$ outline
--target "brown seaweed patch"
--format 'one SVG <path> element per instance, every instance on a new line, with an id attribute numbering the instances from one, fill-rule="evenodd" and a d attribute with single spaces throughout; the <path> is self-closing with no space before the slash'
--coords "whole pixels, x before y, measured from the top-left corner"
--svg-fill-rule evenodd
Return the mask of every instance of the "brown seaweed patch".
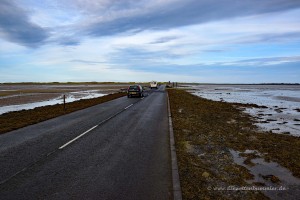
<path id="1" fill-rule="evenodd" d="M 241 111 L 240 107 L 235 104 L 230 103 L 213 101 L 198 97 L 183 90 L 170 89 L 168 91 L 169 95 L 178 160 L 179 172 L 183 197 L 185 199 L 219 199 L 262 199 L 267 198 L 259 191 L 239 191 L 239 193 L 229 193 L 226 191 L 221 191 L 207 190 L 208 186 L 225 186 L 234 185 L 241 186 L 252 185 L 256 182 L 265 183 L 263 178 L 257 180 L 257 176 L 249 168 L 259 169 L 257 171 L 265 176 L 271 174 L 278 177 L 282 181 L 289 181 L 296 177 L 300 177 L 300 138 L 289 135 L 271 133 L 262 131 L 255 126 L 255 119 L 249 115 Z M 243 163 L 246 158 L 242 158 L 241 165 L 235 163 L 230 151 L 230 149 L 245 153 L 248 148 L 260 152 L 259 157 L 250 160 L 250 156 L 254 152 L 248 152 L 250 161 L 255 165 L 251 167 Z M 282 177 L 275 172 L 283 170 L 279 166 L 284 167 L 286 173 Z M 187 151 L 187 147 L 184 141 L 188 141 L 192 146 L 191 151 Z M 201 175 L 205 172 L 209 174 L 208 179 Z M 260 170 L 262 166 L 266 166 L 264 173 Z M 178 108 L 182 108 L 185 112 L 179 113 Z M 239 105 L 245 107 L 244 103 Z M 293 190 L 287 192 L 293 193 Z M 274 170 L 270 172 L 270 168 Z M 289 169 L 293 174 L 288 171 Z"/>
<path id="2" fill-rule="evenodd" d="M 277 113 L 281 113 L 284 112 L 280 109 L 276 109 L 273 111 L 276 111 Z"/>
<path id="3" fill-rule="evenodd" d="M 233 103 L 231 104 L 239 107 L 257 108 L 260 108 L 265 109 L 269 107 L 266 106 L 261 105 L 263 106 L 261 106 L 256 104 L 246 103 Z"/>
<path id="4" fill-rule="evenodd" d="M 296 110 L 294 111 L 300 112 L 300 108 L 297 108 L 293 110 Z"/>
<path id="5" fill-rule="evenodd" d="M 281 125 L 289 123 L 285 121 L 284 122 L 278 123 L 277 124 Z"/>
<path id="6" fill-rule="evenodd" d="M 280 180 L 277 176 L 271 175 L 261 175 L 263 179 L 268 180 L 274 183 L 280 183 L 281 181 Z"/>

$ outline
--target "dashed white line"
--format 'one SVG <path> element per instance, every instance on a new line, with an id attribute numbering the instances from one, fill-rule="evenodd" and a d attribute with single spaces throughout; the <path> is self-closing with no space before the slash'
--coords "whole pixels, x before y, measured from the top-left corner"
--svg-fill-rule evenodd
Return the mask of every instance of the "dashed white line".
<path id="1" fill-rule="evenodd" d="M 65 144 L 60 147 L 59 148 L 59 149 L 63 149 L 64 148 L 70 144 L 78 139 L 83 136 L 97 127 L 99 126 L 97 125 L 93 127 L 83 133 L 75 138 L 71 140 Z"/>
<path id="2" fill-rule="evenodd" d="M 60 150 L 64 148 L 73 142 L 77 140 L 83 136 L 97 127 L 103 123 L 107 121 L 113 117 L 120 113 L 119 111 L 116 115 L 114 115 L 107 119 L 102 121 L 102 122 L 86 131 L 75 138 L 66 143 L 60 147 L 59 148 Z M 132 106 L 134 105 L 132 104 L 130 104 L 130 105 L 124 108 L 124 110 L 126 110 Z"/>
<path id="3" fill-rule="evenodd" d="M 126 110 L 135 104 L 131 104 L 125 108 L 117 113 L 102 121 L 98 124 L 89 129 L 75 138 L 66 143 L 57 149 L 60 150 L 64 148 L 70 144 L 77 140 L 86 134 L 102 124 L 116 116 L 122 112 Z M 8 178 L 0 182 L 0 185 L 4 184 L 6 182 L 12 178 L 25 171 L 36 163 L 39 161 L 37 161 L 24 168 Z M 46 157 L 47 157 L 56 152 L 56 150 L 47 154 Z M 144 98 L 143 96 L 142 100 Z"/>
<path id="4" fill-rule="evenodd" d="M 75 138 L 66 143 L 57 149 L 61 149 L 60 150 L 64 148 L 73 142 L 77 140 L 83 136 L 97 127 L 102 124 L 109 120 L 117 115 L 123 111 L 121 111 L 112 116 L 107 119 L 104 120 L 97 125 L 93 127 L 81 134 Z M 124 110 L 126 110 L 135 104 L 130 104 L 130 105 L 124 108 Z"/>
<path id="5" fill-rule="evenodd" d="M 125 108 L 125 110 L 131 107 L 132 106 L 134 105 L 132 104 L 128 106 Z"/>

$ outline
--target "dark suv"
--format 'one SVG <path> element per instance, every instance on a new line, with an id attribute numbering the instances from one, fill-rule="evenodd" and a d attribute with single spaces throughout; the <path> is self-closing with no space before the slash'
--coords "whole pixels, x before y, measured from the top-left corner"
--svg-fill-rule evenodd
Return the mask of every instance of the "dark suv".
<path id="1" fill-rule="evenodd" d="M 132 85 L 130 86 L 129 86 L 127 90 L 127 94 L 128 98 L 133 97 L 131 96 L 143 97 L 144 95 L 143 87 L 139 85 Z"/>

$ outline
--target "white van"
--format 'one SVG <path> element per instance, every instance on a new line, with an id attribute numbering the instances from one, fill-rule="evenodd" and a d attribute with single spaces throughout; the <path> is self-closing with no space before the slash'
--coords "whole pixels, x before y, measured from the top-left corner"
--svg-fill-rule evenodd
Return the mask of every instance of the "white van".
<path id="1" fill-rule="evenodd" d="M 152 81 L 150 84 L 150 88 L 153 89 L 151 88 L 156 88 L 157 90 L 158 86 L 158 83 L 156 81 Z"/>

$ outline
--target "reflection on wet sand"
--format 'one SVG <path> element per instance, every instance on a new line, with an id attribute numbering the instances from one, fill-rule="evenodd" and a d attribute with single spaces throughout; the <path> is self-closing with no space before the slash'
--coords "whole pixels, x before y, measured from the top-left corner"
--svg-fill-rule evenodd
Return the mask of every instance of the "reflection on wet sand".
<path id="1" fill-rule="evenodd" d="M 34 85 L 26 84 L 0 84 L 0 115 L 4 113 L 26 109 L 32 109 L 38 107 L 49 105 L 62 104 L 64 94 L 66 97 L 66 102 L 70 102 L 77 101 L 81 99 L 87 99 L 100 97 L 109 94 L 117 92 L 124 88 L 126 88 L 126 84 L 97 84 L 85 85 L 76 84 L 72 85 L 66 84 L 32 84 Z"/>
<path id="2" fill-rule="evenodd" d="M 256 106 L 244 106 L 244 112 L 251 114 L 252 116 L 256 118 L 257 123 L 256 125 L 264 130 L 270 131 L 275 133 L 290 134 L 296 136 L 300 136 L 300 128 L 296 120 L 300 118 L 300 85 L 186 85 L 185 89 L 190 89 L 190 92 L 200 97 L 210 99 L 216 101 L 222 101 L 234 103 L 249 104 L 258 105 Z"/>
<path id="3" fill-rule="evenodd" d="M 291 172 L 287 169 L 275 162 L 266 162 L 261 156 L 259 152 L 250 150 L 247 150 L 244 152 L 235 151 L 231 149 L 230 152 L 233 157 L 235 163 L 242 166 L 246 167 L 250 172 L 250 173 L 254 175 L 254 178 L 250 180 L 245 180 L 250 184 L 254 184 L 258 186 L 274 188 L 274 190 L 261 190 L 265 195 L 272 199 L 294 199 L 294 197 L 300 196 L 300 179 L 293 176 Z M 247 159 L 251 157 L 254 159 Z"/>

